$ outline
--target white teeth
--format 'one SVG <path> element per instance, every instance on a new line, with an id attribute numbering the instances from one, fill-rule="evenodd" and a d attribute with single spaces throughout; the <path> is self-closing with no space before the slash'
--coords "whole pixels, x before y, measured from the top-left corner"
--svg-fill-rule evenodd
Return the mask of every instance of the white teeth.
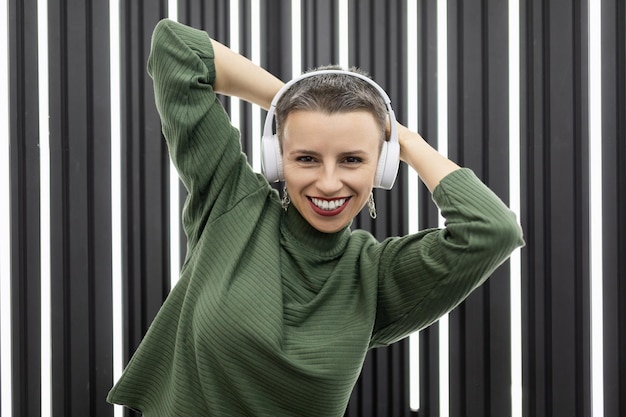
<path id="1" fill-rule="evenodd" d="M 319 208 L 323 210 L 331 211 L 336 209 L 343 205 L 346 201 L 346 198 L 339 199 L 330 201 L 328 200 L 324 200 L 316 198 L 311 198 L 311 201 Z"/>

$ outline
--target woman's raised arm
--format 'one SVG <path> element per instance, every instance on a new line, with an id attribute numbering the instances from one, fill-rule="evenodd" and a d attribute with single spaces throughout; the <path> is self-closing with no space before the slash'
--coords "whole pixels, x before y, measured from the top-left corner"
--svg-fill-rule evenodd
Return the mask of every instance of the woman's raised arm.
<path id="1" fill-rule="evenodd" d="M 415 170 L 421 179 L 430 191 L 432 193 L 442 179 L 450 173 L 460 168 L 457 164 L 446 158 L 431 146 L 417 133 L 412 131 L 398 123 L 398 135 L 400 146 L 400 158 Z"/>
<path id="2" fill-rule="evenodd" d="M 255 104 L 267 110 L 269 107 L 274 96 L 283 85 L 282 81 L 249 60 L 245 57 L 233 51 L 226 46 L 213 39 L 210 39 L 213 45 L 216 74 L 214 86 L 215 91 L 222 94 L 238 97 Z"/>

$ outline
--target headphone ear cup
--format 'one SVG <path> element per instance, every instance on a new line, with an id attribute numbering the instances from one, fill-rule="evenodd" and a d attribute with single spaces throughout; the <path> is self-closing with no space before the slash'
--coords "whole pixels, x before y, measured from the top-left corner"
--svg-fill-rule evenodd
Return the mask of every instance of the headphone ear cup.
<path id="1" fill-rule="evenodd" d="M 374 186 L 378 188 L 389 190 L 393 187 L 399 166 L 399 162 L 400 148 L 397 140 L 389 140 L 384 142 L 381 148 L 380 154 L 377 167 Z"/>
<path id="2" fill-rule="evenodd" d="M 281 155 L 280 144 L 277 135 L 270 135 L 262 137 L 262 172 L 269 182 L 276 182 L 284 179 L 283 170 L 282 153 Z"/>

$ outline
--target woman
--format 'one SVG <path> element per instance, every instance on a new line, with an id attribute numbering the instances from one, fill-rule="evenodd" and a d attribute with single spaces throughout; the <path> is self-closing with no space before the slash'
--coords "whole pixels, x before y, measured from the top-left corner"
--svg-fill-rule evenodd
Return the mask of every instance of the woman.
<path id="1" fill-rule="evenodd" d="M 264 177 L 252 171 L 241 151 L 238 134 L 214 93 L 238 96 L 267 109 L 284 83 L 199 31 L 165 19 L 155 29 L 148 69 L 154 80 L 156 101 L 173 161 L 189 193 L 182 217 L 189 249 L 178 281 L 108 399 L 151 416 L 342 416 L 368 350 L 393 343 L 426 326 L 456 306 L 523 242 L 515 217 L 496 196 L 473 175 L 437 153 L 419 135 L 397 124 L 400 158 L 415 169 L 430 191 L 447 221 L 446 228 L 378 241 L 365 231 L 350 231 L 351 220 L 369 201 L 386 132 L 385 123 L 388 114 L 378 93 L 357 77 L 335 74 L 312 76 L 291 86 L 275 106 L 282 172 L 288 194 L 282 200 Z M 329 109 L 340 101 L 339 109 Z"/>

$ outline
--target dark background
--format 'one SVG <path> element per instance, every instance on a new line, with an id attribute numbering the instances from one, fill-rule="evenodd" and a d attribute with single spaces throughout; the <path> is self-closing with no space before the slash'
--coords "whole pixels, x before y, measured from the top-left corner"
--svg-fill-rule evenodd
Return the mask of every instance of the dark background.
<path id="1" fill-rule="evenodd" d="M 589 239 L 589 149 L 588 116 L 588 2 L 593 0 L 520 1 L 521 147 L 521 219 L 527 245 L 522 251 L 522 305 L 523 417 L 591 416 L 591 375 Z M 48 0 L 51 188 L 52 416 L 112 416 L 114 409 L 103 400 L 113 383 L 112 369 L 111 128 L 108 0 Z M 152 28 L 167 12 L 166 0 L 127 0 L 120 6 L 122 101 L 122 257 L 125 361 L 130 357 L 169 290 L 169 164 L 146 67 Z M 13 416 L 40 416 L 41 401 L 39 151 L 36 0 L 9 0 L 10 87 L 12 371 Z M 449 156 L 474 170 L 503 200 L 508 201 L 508 2 L 501 0 L 448 0 Z M 602 87 L 604 339 L 604 407 L 606 416 L 626 415 L 626 104 L 626 7 L 622 0 L 602 0 Z M 450 416 L 511 416 L 510 285 L 508 263 L 450 315 Z M 438 325 L 420 332 L 421 410 L 412 414 L 408 401 L 408 341 L 370 352 L 348 408 L 347 416 L 439 416 Z M 397 0 L 348 0 L 350 64 L 362 67 L 390 94 L 399 121 L 407 123 L 406 2 Z M 291 0 L 261 0 L 262 64 L 285 81 L 291 76 L 291 24 L 301 25 L 302 69 L 338 61 L 338 17 L 336 0 L 302 1 L 302 22 L 291 22 Z M 437 76 L 436 1 L 417 0 L 418 95 L 420 133 L 437 145 Z M 405 166 L 392 192 L 376 191 L 378 220 L 361 214 L 354 225 L 371 230 L 379 238 L 408 232 L 408 184 Z M 178 20 L 206 30 L 216 39 L 229 44 L 229 1 L 179 0 Z M 438 213 L 424 187 L 420 185 L 420 229 L 437 225 Z M 249 54 L 250 0 L 238 0 L 242 15 L 240 52 Z M 250 106 L 241 103 L 244 149 L 261 136 L 250 129 Z"/>

